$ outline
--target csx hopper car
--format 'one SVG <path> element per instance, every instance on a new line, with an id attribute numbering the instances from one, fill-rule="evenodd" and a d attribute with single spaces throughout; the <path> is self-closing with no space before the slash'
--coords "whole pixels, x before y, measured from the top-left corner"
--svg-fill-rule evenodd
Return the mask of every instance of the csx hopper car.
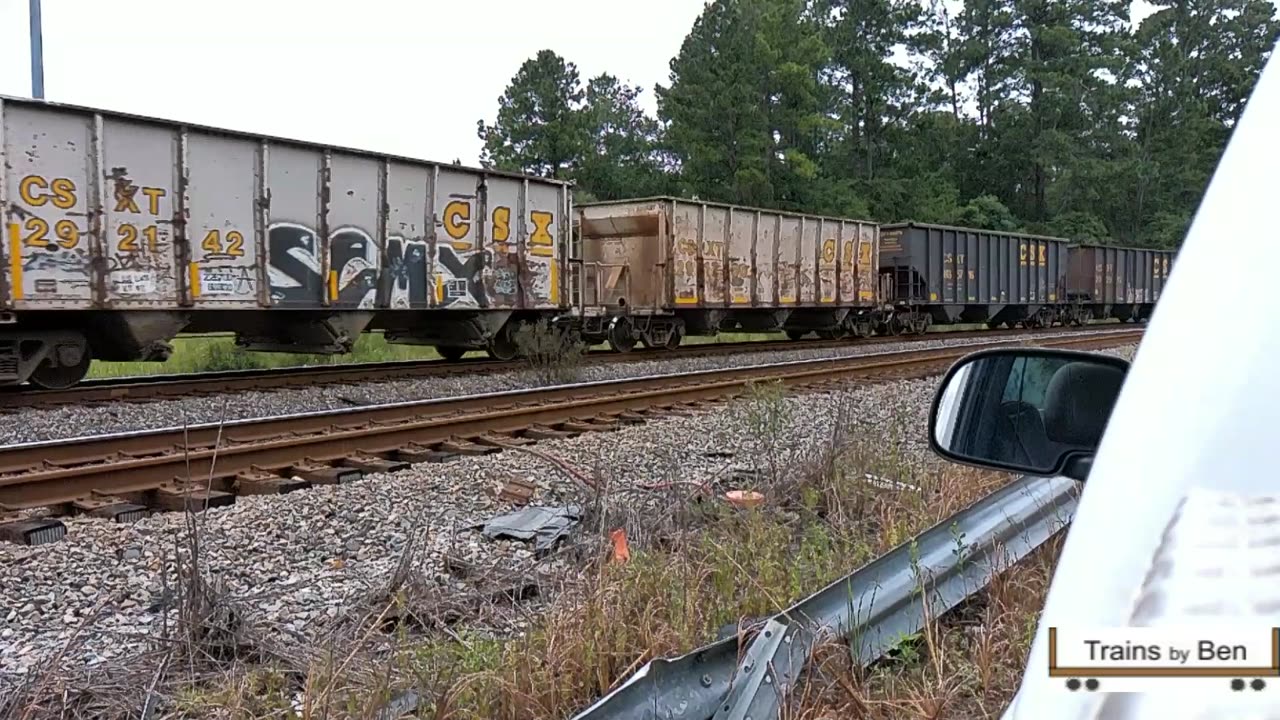
<path id="1" fill-rule="evenodd" d="M 567 307 L 565 262 L 572 201 L 567 183 L 27 100 L 0 98 L 0 225 L 5 229 L 0 287 L 0 383 L 28 382 L 48 388 L 72 386 L 85 375 L 91 360 L 163 360 L 177 333 L 234 332 L 241 348 L 302 353 L 347 353 L 362 332 L 381 328 L 389 342 L 435 345 L 445 357 L 484 348 L 497 358 L 515 357 L 512 329 L 519 323 L 561 314 Z"/>
<path id="2" fill-rule="evenodd" d="M 676 347 L 685 335 L 711 335 L 732 330 L 751 332 L 784 331 L 794 339 L 813 332 L 822 337 L 871 335 L 877 303 L 875 283 L 879 225 L 868 221 L 826 217 L 664 197 L 577 205 L 576 218 L 580 258 L 575 261 L 575 286 L 581 289 L 581 333 L 590 341 L 607 341 L 615 350 L 627 352 L 638 342 L 651 347 Z"/>

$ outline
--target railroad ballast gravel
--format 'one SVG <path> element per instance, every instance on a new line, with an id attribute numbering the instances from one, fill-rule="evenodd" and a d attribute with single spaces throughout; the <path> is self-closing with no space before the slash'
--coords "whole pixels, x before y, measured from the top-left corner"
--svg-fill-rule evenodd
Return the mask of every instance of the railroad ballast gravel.
<path id="1" fill-rule="evenodd" d="M 359 615 L 405 571 L 434 585 L 443 597 L 466 586 L 446 565 L 446 558 L 457 558 L 489 572 L 524 572 L 552 586 L 575 568 L 560 556 L 537 559 L 528 543 L 487 540 L 473 526 L 516 508 L 491 493 L 507 479 L 520 478 L 537 484 L 531 505 L 556 505 L 584 501 L 584 493 L 565 473 L 538 455 L 510 450 L 497 454 L 415 466 L 399 473 L 370 475 L 348 485 L 316 487 L 282 496 L 240 497 L 232 507 L 212 509 L 194 517 L 200 528 L 204 575 L 217 584 L 224 601 L 242 611 L 248 627 L 266 641 L 304 647 L 317 642 L 338 623 Z M 38 547 L 0 545 L 0 674 L 23 677 L 67 647 L 61 666 L 93 666 L 138 652 L 174 613 L 173 558 L 189 519 L 180 513 L 164 513 L 127 526 L 89 518 L 68 519 L 65 540 Z M 835 419 L 844 411 L 852 442 L 868 443 L 912 466 L 942 462 L 928 451 L 924 430 L 938 377 L 787 397 L 772 406 L 759 400 L 724 405 L 701 414 L 663 418 L 609 432 L 537 443 L 536 450 L 608 479 L 610 497 L 626 505 L 629 491 L 645 498 L 644 484 L 713 480 L 773 452 L 784 471 L 816 456 L 829 444 Z M 785 425 L 770 439 L 760 430 L 771 421 L 761 411 L 782 406 Z M 511 623 L 518 629 L 526 616 L 513 610 Z M 1131 358 L 1133 347 L 1105 352 Z"/>
<path id="2" fill-rule="evenodd" d="M 0 415 L 0 445 L 61 439 L 317 411 L 537 387 L 542 384 L 529 370 L 436 377 L 396 379 L 383 382 L 292 387 L 275 392 L 250 391 L 147 402 L 118 402 L 89 407 L 69 406 L 23 409 Z M 585 358 L 577 373 L 578 381 L 598 381 L 670 373 L 790 361 L 840 357 L 914 349 L 926 349 L 974 341 L 961 334 L 952 338 L 940 333 L 937 340 L 865 345 L 852 340 L 847 347 L 747 352 L 724 356 L 682 357 L 629 362 L 593 364 Z M 1025 337 L 1045 337 L 1066 334 L 1060 329 Z"/>

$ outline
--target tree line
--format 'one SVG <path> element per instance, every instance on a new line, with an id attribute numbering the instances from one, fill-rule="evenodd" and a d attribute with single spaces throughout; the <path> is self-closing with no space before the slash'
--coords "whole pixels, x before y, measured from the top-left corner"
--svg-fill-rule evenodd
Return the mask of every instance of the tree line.
<path id="1" fill-rule="evenodd" d="M 502 94 L 494 122 L 478 121 L 483 166 L 575 181 L 578 202 L 669 194 L 721 202 L 881 221 L 911 220 L 1046 234 L 1080 240 L 1170 248 L 1178 246 L 1280 30 L 1270 0 L 1185 0 L 1162 3 L 1134 29 L 1127 0 L 713 0 L 705 6 L 671 63 L 668 83 L 656 86 L 658 117 L 649 117 L 638 104 L 641 91 L 606 73 L 583 81 L 574 63 L 547 49 L 522 64 Z"/>

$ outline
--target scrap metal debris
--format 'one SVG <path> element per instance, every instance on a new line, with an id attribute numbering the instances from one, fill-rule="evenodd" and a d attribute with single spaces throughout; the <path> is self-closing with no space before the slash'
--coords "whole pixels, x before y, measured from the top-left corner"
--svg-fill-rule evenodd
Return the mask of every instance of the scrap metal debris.
<path id="1" fill-rule="evenodd" d="M 548 551 L 580 521 L 582 515 L 580 507 L 571 505 L 556 507 L 533 506 L 493 518 L 485 523 L 475 526 L 481 528 L 484 536 L 490 539 L 513 539 L 523 541 L 533 540 L 535 552 L 542 553 Z"/>

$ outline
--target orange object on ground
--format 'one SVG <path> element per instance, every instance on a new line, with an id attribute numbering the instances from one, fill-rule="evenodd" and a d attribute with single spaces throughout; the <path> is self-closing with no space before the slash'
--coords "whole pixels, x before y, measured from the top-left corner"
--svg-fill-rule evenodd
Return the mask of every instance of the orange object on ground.
<path id="1" fill-rule="evenodd" d="M 758 492 L 752 491 L 733 490 L 726 493 L 726 499 L 732 504 L 738 507 L 749 508 L 757 507 L 764 502 L 764 495 Z"/>
<path id="2" fill-rule="evenodd" d="M 629 560 L 629 548 L 626 536 L 625 529 L 620 528 L 612 531 L 610 535 L 613 546 L 613 551 L 612 560 L 615 562 L 624 563 Z"/>

